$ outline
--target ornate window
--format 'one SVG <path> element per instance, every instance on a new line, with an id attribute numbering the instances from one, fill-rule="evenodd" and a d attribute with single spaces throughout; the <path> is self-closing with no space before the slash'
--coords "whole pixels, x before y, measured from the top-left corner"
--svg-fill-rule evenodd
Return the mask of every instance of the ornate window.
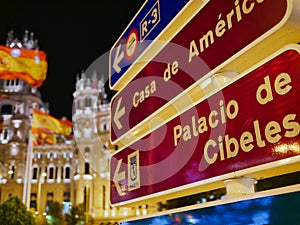
<path id="1" fill-rule="evenodd" d="M 84 174 L 89 174 L 90 170 L 89 172 L 90 168 L 90 166 L 88 162 L 85 162 L 85 169 L 84 167 L 85 171 L 84 169 Z"/>
<path id="2" fill-rule="evenodd" d="M 7 114 L 11 115 L 13 112 L 13 106 L 8 104 L 4 104 L 6 105 L 2 105 L 1 108 L 1 114 Z"/>
<path id="3" fill-rule="evenodd" d="M 89 147 L 85 147 L 85 153 L 90 153 L 90 148 Z"/>
<path id="4" fill-rule="evenodd" d="M 33 169 L 32 179 L 35 180 L 37 180 L 38 176 L 38 167 L 36 166 L 34 166 Z"/>
<path id="5" fill-rule="evenodd" d="M 54 166 L 50 166 L 49 169 L 49 179 L 52 180 L 54 179 Z"/>
<path id="6" fill-rule="evenodd" d="M 52 157 L 52 159 L 57 158 L 57 153 L 53 152 L 48 152 L 47 154 L 47 158 L 51 159 Z"/>
<path id="7" fill-rule="evenodd" d="M 91 99 L 92 98 L 86 98 L 85 101 L 85 106 L 87 107 L 91 107 L 92 104 L 91 101 L 92 103 Z"/>
<path id="8" fill-rule="evenodd" d="M 73 153 L 71 152 L 63 152 L 63 158 L 69 159 L 73 157 Z"/>
<path id="9" fill-rule="evenodd" d="M 65 169 L 65 179 L 70 179 L 71 175 L 70 177 L 70 166 L 66 166 Z"/>

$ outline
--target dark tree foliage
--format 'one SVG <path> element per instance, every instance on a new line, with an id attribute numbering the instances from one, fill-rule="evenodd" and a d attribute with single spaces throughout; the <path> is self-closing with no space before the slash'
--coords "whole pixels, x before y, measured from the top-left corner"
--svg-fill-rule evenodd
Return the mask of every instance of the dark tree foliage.
<path id="1" fill-rule="evenodd" d="M 27 211 L 26 207 L 21 201 L 18 197 L 12 197 L 0 205 L 0 224 L 3 225 L 36 225 L 35 219 L 32 213 L 28 211 Z"/>
<path id="2" fill-rule="evenodd" d="M 58 202 L 54 202 L 52 203 L 51 203 L 47 212 L 48 216 L 48 224 L 51 225 L 59 225 L 63 224 L 62 205 Z"/>
<path id="3" fill-rule="evenodd" d="M 73 225 L 82 223 L 85 219 L 85 217 L 84 212 L 85 214 L 84 206 L 85 205 L 81 204 L 77 206 L 72 206 L 71 210 L 71 214 L 68 222 L 68 225 Z"/>

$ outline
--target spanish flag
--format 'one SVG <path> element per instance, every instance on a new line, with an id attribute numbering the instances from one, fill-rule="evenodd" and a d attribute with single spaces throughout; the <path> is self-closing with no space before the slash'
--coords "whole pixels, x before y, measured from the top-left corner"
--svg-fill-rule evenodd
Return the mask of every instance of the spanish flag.
<path id="1" fill-rule="evenodd" d="M 33 87 L 37 87 L 41 86 L 43 82 L 46 78 L 47 68 L 48 65 L 46 59 L 46 53 L 42 51 L 36 50 L 32 50 L 20 48 L 11 48 L 4 46 L 0 46 L 0 79 L 13 80 L 19 78 L 27 82 Z"/>
<path id="2" fill-rule="evenodd" d="M 34 109 L 33 114 L 31 126 L 31 132 L 34 133 L 54 134 L 65 135 L 63 136 L 68 136 L 71 134 L 72 128 L 72 122 L 67 120 L 63 120 L 57 119 L 48 114 L 36 109 Z"/>

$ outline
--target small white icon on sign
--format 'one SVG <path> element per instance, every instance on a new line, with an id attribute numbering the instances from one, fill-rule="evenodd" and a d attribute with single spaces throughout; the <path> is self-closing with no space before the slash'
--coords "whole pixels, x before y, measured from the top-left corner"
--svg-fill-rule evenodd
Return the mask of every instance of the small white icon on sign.
<path id="1" fill-rule="evenodd" d="M 128 189 L 129 191 L 134 190 L 140 188 L 140 179 L 139 162 L 139 152 L 138 150 L 128 155 Z"/>

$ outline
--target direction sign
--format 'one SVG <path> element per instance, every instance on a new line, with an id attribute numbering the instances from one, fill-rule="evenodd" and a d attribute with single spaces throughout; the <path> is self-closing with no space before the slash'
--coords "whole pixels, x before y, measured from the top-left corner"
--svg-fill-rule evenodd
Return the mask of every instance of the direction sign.
<path id="1" fill-rule="evenodd" d="M 241 74 L 231 81 L 221 90 L 214 93 L 206 99 L 200 99 L 195 106 L 151 133 L 151 134 L 113 155 L 111 159 L 110 168 L 112 180 L 111 185 L 111 203 L 116 204 L 129 202 L 164 194 L 197 186 L 209 179 L 217 180 L 224 175 L 251 168 L 251 173 L 260 170 L 260 166 L 271 163 L 270 167 L 277 167 L 280 163 L 273 163 L 282 160 L 281 164 L 288 163 L 287 157 L 292 162 L 291 158 L 296 157 L 299 162 L 300 148 L 300 106 L 299 102 L 300 90 L 300 50 L 299 45 L 288 45 L 256 66 Z"/>
<path id="2" fill-rule="evenodd" d="M 159 35 L 179 13 L 190 0 L 184 0 L 176 1 L 176 5 L 172 0 L 147 0 L 145 3 L 133 19 L 116 43 L 115 43 L 110 52 L 109 75 L 110 87 L 115 90 L 120 80 L 124 78 L 126 72 L 129 68 L 137 59 L 149 46 L 152 41 L 156 39 Z"/>
<path id="3" fill-rule="evenodd" d="M 228 1 L 218 0 L 214 0 L 207 3 L 199 13 L 156 55 L 139 73 L 129 84 L 117 93 L 111 102 L 112 121 L 111 126 L 111 141 L 114 143 L 126 136 L 128 131 L 141 123 L 147 118 L 163 109 L 169 102 L 179 98 L 185 91 L 193 85 L 197 86 L 196 81 L 206 80 L 210 72 L 221 68 L 225 65 L 280 28 L 288 20 L 292 6 L 291 0 L 268 0 L 262 1 L 258 0 L 253 2 L 232 0 Z"/>

